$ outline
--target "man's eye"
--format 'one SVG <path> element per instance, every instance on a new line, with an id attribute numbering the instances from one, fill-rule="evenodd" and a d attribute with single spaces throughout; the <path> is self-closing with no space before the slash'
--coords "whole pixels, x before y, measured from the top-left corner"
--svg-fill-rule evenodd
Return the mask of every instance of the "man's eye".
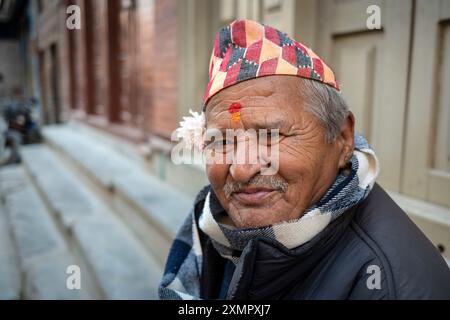
<path id="1" fill-rule="evenodd" d="M 218 147 L 223 146 L 231 145 L 232 143 L 232 141 L 228 140 L 218 140 L 214 142 L 214 146 Z"/>
<path id="2" fill-rule="evenodd" d="M 281 134 L 277 133 L 267 133 L 266 135 L 261 137 L 260 139 L 260 143 L 262 144 L 266 144 L 271 145 L 269 144 L 274 144 L 278 143 L 281 137 Z"/>
<path id="3" fill-rule="evenodd" d="M 219 140 L 215 141 L 211 144 L 211 146 L 215 151 L 220 152 L 226 152 L 231 149 L 231 148 L 233 145 L 233 141 L 224 139 Z"/>

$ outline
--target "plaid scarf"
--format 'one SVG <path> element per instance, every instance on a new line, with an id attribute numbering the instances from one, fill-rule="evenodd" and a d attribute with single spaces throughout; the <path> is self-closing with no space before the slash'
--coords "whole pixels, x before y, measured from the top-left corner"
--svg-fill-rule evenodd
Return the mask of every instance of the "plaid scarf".
<path id="1" fill-rule="evenodd" d="M 250 240 L 258 237 L 269 238 L 277 241 L 289 249 L 293 249 L 307 242 L 319 233 L 332 221 L 356 204 L 366 198 L 373 186 L 379 171 L 378 161 L 374 152 L 362 136 L 355 134 L 355 149 L 351 161 L 350 173 L 339 173 L 335 181 L 320 200 L 305 211 L 300 218 L 292 221 L 281 222 L 270 226 L 247 229 L 239 229 L 229 225 L 221 223 L 221 219 L 226 213 L 211 190 L 207 193 L 200 217 L 196 219 L 193 209 L 190 213 L 179 231 L 170 251 L 162 281 L 159 290 L 160 299 L 200 299 L 200 281 L 202 266 L 202 247 L 199 235 L 199 230 L 203 231 L 211 240 L 214 247 L 221 256 L 237 265 L 241 253 Z"/>

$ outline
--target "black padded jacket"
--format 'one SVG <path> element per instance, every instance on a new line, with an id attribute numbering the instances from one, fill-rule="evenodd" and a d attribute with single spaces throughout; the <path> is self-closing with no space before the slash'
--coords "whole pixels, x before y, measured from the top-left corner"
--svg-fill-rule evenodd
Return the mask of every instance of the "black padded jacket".
<path id="1" fill-rule="evenodd" d="M 450 269 L 438 251 L 402 210 L 396 204 L 379 185 L 375 184 L 374 188 L 365 200 L 350 209 L 328 225 L 325 229 L 308 242 L 294 249 L 289 250 L 277 242 L 264 239 L 254 239 L 246 246 L 232 276 L 226 299 L 450 299 Z M 201 298 L 218 299 L 221 288 L 226 262 L 217 252 L 208 237 L 202 232 L 200 236 L 203 244 L 203 266 L 201 284 Z M 197 198 L 195 208 L 195 215 L 200 214 L 206 192 L 201 192 Z"/>

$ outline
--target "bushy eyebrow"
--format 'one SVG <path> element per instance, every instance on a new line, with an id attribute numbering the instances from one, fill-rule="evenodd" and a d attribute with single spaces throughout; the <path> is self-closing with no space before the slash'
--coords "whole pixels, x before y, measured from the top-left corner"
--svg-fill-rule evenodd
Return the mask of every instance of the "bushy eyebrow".
<path id="1" fill-rule="evenodd" d="M 253 126 L 252 127 L 256 129 L 281 129 L 286 123 L 286 121 L 282 119 L 278 119 L 277 118 L 273 119 L 261 121 L 252 121 Z"/>

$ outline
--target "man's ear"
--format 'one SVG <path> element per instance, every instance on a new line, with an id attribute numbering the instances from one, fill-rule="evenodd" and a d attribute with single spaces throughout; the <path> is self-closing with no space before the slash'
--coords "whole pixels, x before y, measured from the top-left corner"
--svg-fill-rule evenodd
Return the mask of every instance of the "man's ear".
<path id="1" fill-rule="evenodd" d="M 348 162 L 351 158 L 353 153 L 354 147 L 354 133 L 355 119 L 353 114 L 350 110 L 341 128 L 341 132 L 337 138 L 339 143 L 340 149 L 339 168 L 345 168 Z"/>

